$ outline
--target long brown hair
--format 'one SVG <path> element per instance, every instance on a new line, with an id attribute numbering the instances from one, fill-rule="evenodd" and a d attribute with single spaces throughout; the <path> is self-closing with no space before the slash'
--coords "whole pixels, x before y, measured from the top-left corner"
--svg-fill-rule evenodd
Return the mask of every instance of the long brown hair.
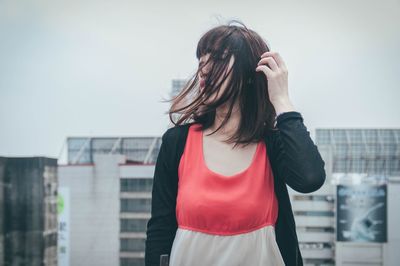
<path id="1" fill-rule="evenodd" d="M 254 31 L 246 27 L 241 21 L 231 20 L 228 24 L 215 27 L 206 32 L 200 39 L 197 46 L 196 56 L 199 61 L 202 56 L 209 54 L 208 60 L 204 64 L 200 64 L 198 69 L 194 75 L 177 95 L 170 100 L 172 104 L 168 112 L 171 122 L 175 125 L 180 125 L 188 123 L 202 123 L 202 131 L 213 125 L 216 114 L 216 108 L 225 103 L 229 104 L 229 111 L 220 126 L 211 135 L 226 124 L 232 113 L 234 103 L 238 102 L 241 115 L 239 126 L 234 135 L 229 138 L 226 142 L 230 143 L 235 142 L 235 146 L 240 143 L 245 145 L 263 140 L 267 131 L 274 128 L 275 110 L 269 99 L 266 79 L 263 73 L 255 71 L 262 54 L 269 51 L 269 47 L 261 36 Z M 199 74 L 205 65 L 211 65 L 209 73 L 205 79 L 205 90 L 199 91 Z M 232 78 L 228 80 L 226 89 L 216 101 L 204 103 L 215 93 L 220 96 L 219 89 L 232 71 Z M 232 68 L 217 82 L 228 66 L 232 55 L 234 56 L 234 62 Z M 173 118 L 174 113 L 179 115 L 176 123 Z M 236 21 L 241 26 L 230 25 Z"/>

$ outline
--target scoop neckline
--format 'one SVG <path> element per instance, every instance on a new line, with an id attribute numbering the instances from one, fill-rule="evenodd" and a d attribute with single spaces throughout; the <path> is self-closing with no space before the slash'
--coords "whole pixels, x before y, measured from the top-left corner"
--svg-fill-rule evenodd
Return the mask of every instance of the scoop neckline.
<path id="1" fill-rule="evenodd" d="M 241 175 L 247 172 L 253 167 L 261 146 L 261 141 L 258 142 L 256 148 L 255 152 L 253 154 L 250 164 L 244 169 L 239 172 L 232 175 L 224 175 L 215 171 L 210 169 L 207 165 L 205 160 L 203 143 L 204 144 L 203 138 L 204 132 L 201 126 L 200 128 L 200 135 L 199 133 L 200 139 L 200 154 L 202 166 L 204 168 L 209 172 L 220 177 L 227 178 L 227 179 L 236 177 Z"/>

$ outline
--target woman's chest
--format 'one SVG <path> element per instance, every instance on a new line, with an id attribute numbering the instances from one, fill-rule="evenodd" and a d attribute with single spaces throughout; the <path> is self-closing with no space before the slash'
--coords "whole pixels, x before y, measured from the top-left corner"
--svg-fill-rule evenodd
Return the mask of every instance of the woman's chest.
<path id="1" fill-rule="evenodd" d="M 250 144 L 243 148 L 241 147 L 237 147 L 233 148 L 233 145 L 224 143 L 222 143 L 211 138 L 204 137 L 202 144 L 202 150 L 203 162 L 207 167 L 211 171 L 229 177 L 242 172 L 251 167 L 254 162 L 256 158 L 260 156 L 258 153 L 261 143 L 254 143 Z"/>

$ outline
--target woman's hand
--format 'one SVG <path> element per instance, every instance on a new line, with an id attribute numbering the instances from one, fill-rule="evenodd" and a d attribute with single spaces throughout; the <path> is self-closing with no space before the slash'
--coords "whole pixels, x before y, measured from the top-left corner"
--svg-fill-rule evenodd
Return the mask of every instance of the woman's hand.
<path id="1" fill-rule="evenodd" d="M 262 54 L 256 70 L 258 72 L 262 71 L 265 75 L 267 79 L 268 85 L 268 93 L 270 100 L 274 107 L 277 114 L 279 113 L 291 111 L 295 110 L 289 98 L 288 91 L 288 71 L 284 62 L 278 52 L 273 52 L 269 51 Z"/>

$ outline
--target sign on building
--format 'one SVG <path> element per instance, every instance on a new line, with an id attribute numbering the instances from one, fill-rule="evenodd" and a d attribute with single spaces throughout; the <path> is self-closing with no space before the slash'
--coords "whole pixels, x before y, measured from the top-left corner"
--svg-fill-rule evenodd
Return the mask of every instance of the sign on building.
<path id="1" fill-rule="evenodd" d="M 386 184 L 380 185 L 359 184 L 355 185 L 337 185 L 336 209 L 337 213 L 336 220 L 336 237 L 337 241 L 352 242 L 379 242 L 377 243 L 387 242 L 387 189 Z"/>
<path id="2" fill-rule="evenodd" d="M 69 228 L 70 224 L 69 220 L 70 218 L 69 216 L 70 212 L 69 207 L 70 206 L 69 201 L 69 188 L 65 187 L 59 187 L 58 190 L 57 208 L 58 218 L 58 266 L 69 266 L 69 255 L 70 251 L 69 242 L 69 235 L 70 231 Z"/>

